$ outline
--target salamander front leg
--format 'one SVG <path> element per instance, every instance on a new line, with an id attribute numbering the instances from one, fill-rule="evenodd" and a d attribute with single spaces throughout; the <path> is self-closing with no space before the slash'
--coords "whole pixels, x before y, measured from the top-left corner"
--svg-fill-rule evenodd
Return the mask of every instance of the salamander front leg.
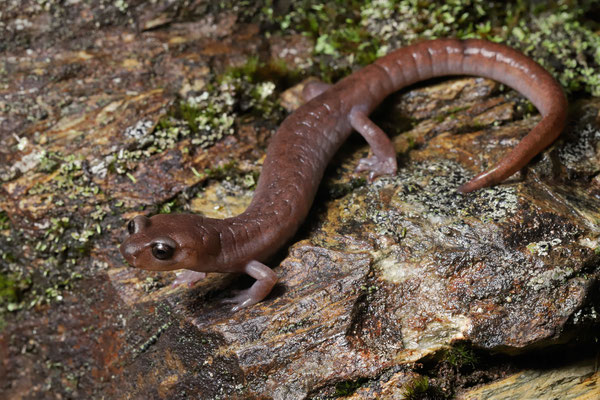
<path id="1" fill-rule="evenodd" d="M 271 291 L 277 280 L 277 275 L 267 266 L 257 261 L 250 261 L 244 268 L 244 272 L 256 279 L 256 282 L 248 289 L 241 291 L 234 298 L 226 299 L 222 302 L 229 304 L 237 304 L 232 309 L 233 312 L 237 311 L 242 308 L 248 307 L 257 303 L 264 299 Z"/>
<path id="2" fill-rule="evenodd" d="M 197 282 L 202 279 L 206 278 L 206 273 L 202 272 L 198 272 L 190 270 L 185 270 L 178 273 L 176 278 L 172 285 L 173 286 L 177 286 L 183 284 L 189 287 L 193 286 Z"/>
<path id="3" fill-rule="evenodd" d="M 369 182 L 381 175 L 394 175 L 397 170 L 397 165 L 395 149 L 391 141 L 388 137 L 377 125 L 372 122 L 364 112 L 355 110 L 350 113 L 349 120 L 353 128 L 363 136 L 371 148 L 373 154 L 369 157 L 360 160 L 355 170 L 357 172 L 370 171 L 368 178 Z"/>

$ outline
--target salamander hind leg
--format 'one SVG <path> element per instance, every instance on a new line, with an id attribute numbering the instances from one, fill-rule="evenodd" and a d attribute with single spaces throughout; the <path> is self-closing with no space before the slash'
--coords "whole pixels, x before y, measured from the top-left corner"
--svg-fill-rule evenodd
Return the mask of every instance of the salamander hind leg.
<path id="1" fill-rule="evenodd" d="M 233 298 L 225 299 L 223 303 L 236 305 L 232 309 L 233 312 L 237 311 L 242 308 L 248 307 L 257 303 L 264 299 L 271 291 L 277 280 L 276 274 L 267 266 L 257 261 L 250 261 L 244 268 L 244 272 L 256 279 L 256 282 L 248 289 L 241 291 L 235 296 Z"/>
<path id="2" fill-rule="evenodd" d="M 324 92 L 333 85 L 317 80 L 311 80 L 304 85 L 302 92 L 302 96 L 305 102 L 307 102 L 318 96 Z"/>
<path id="3" fill-rule="evenodd" d="M 355 110 L 350 113 L 349 120 L 353 128 L 363 136 L 371 148 L 372 152 L 371 156 L 360 160 L 356 168 L 356 172 L 370 171 L 368 178 L 369 182 L 381 175 L 394 175 L 397 170 L 397 163 L 395 150 L 391 141 L 388 137 L 376 124 L 372 122 L 364 112 Z"/>

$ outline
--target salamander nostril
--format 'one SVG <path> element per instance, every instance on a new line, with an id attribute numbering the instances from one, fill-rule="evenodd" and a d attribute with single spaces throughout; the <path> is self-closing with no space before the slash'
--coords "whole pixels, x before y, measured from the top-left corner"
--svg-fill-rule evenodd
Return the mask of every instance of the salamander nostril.
<path id="1" fill-rule="evenodd" d="M 135 233 L 136 233 L 136 226 L 135 219 L 134 221 L 133 219 L 128 222 L 127 227 L 128 233 L 131 235 Z"/>

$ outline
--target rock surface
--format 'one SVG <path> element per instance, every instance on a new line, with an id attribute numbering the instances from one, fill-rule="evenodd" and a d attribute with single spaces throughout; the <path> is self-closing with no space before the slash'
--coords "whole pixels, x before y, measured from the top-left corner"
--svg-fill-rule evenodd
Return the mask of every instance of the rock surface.
<path id="1" fill-rule="evenodd" d="M 250 282 L 246 278 L 212 275 L 192 288 L 171 288 L 175 273 L 154 273 L 128 268 L 117 251 L 125 222 L 133 215 L 181 208 L 221 218 L 237 214 L 248 204 L 269 137 L 273 134 L 277 120 L 248 117 L 255 104 L 234 89 L 235 107 L 228 103 L 231 86 L 222 83 L 216 89 L 219 113 L 236 119 L 235 132 L 214 136 L 180 129 L 173 123 L 178 97 L 203 102 L 202 94 L 228 66 L 243 66 L 255 53 L 299 63 L 311 53 L 303 38 L 262 37 L 257 26 L 236 24 L 236 17 L 229 13 L 185 23 L 167 1 L 161 12 L 141 13 L 139 33 L 114 25 L 90 34 L 82 45 L 77 36 L 31 30 L 32 37 L 48 34 L 52 40 L 32 51 L 9 47 L 1 68 L 0 105 L 6 114 L 0 119 L 0 156 L 2 236 L 2 274 L 18 283 L 12 314 L 7 314 L 0 330 L 0 398 L 106 398 L 297 399 L 345 396 L 339 389 L 346 384 L 354 388 L 351 399 L 400 398 L 419 375 L 411 369 L 417 362 L 436 357 L 456 341 L 466 341 L 481 349 L 513 354 L 565 342 L 597 323 L 600 234 L 600 100 L 581 101 L 573 107 L 571 122 L 562 137 L 524 170 L 502 185 L 463 196 L 455 189 L 474 174 L 492 165 L 540 120 L 519 95 L 482 78 L 452 79 L 416 87 L 391 97 L 374 117 L 393 137 L 400 162 L 399 174 L 368 184 L 352 170 L 369 149 L 354 136 L 332 162 L 308 220 L 292 242 L 271 261 L 280 281 L 266 301 L 235 314 L 219 302 Z M 508 395 L 510 389 L 537 388 L 538 371 L 524 371 L 488 387 L 464 394 L 465 399 Z M 597 383 L 597 373 L 586 362 L 557 377 L 580 377 Z M 569 378 L 565 387 L 579 390 L 583 397 L 598 389 Z M 84 27 L 85 16 L 99 11 L 80 4 L 74 25 Z M 296 107 L 298 86 L 283 94 L 284 104 Z M 301 54 L 291 58 L 280 50 L 293 45 Z M 16 271 L 27 271 L 27 278 L 14 278 Z M 191 8 L 200 14 L 201 1 Z"/>
<path id="2" fill-rule="evenodd" d="M 493 383 L 460 395 L 456 398 L 462 400 L 476 400 L 483 399 L 496 400 L 514 398 L 568 399 L 589 400 L 600 398 L 600 373 L 598 372 L 597 359 L 587 359 L 561 368 L 551 369 L 538 369 L 526 370 Z"/>

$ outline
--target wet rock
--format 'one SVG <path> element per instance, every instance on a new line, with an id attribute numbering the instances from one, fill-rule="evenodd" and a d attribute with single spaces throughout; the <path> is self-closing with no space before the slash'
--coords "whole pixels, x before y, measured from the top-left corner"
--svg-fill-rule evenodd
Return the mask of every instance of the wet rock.
<path id="1" fill-rule="evenodd" d="M 476 133 L 460 135 L 439 135 L 428 141 L 423 138 L 431 134 L 429 121 L 419 122 L 407 135 L 425 144 L 411 151 L 397 176 L 380 178 L 372 184 L 360 186 L 341 197 L 320 196 L 313 215 L 314 220 L 304 231 L 305 240 L 292 245 L 277 269 L 280 280 L 273 294 L 258 306 L 231 315 L 218 301 L 230 295 L 231 288 L 245 283 L 222 278 L 204 281 L 193 290 L 165 289 L 154 293 L 172 304 L 180 316 L 204 334 L 216 335 L 224 341 L 218 353 L 234 359 L 247 380 L 242 393 L 258 397 L 267 393 L 275 399 L 305 399 L 309 393 L 330 393 L 337 384 L 372 378 L 397 365 L 408 365 L 433 354 L 456 340 L 468 340 L 478 347 L 514 353 L 563 341 L 594 319 L 595 311 L 590 302 L 598 278 L 597 231 L 593 221 L 581 217 L 598 213 L 589 197 L 586 202 L 560 196 L 552 188 L 559 179 L 543 175 L 544 166 L 534 165 L 525 176 L 514 178 L 508 183 L 465 196 L 455 190 L 485 162 L 469 153 L 474 138 L 492 150 L 490 158 L 495 159 L 515 140 L 503 140 L 526 133 L 536 120 L 484 128 Z M 348 184 L 355 161 L 367 152 L 360 146 L 343 159 L 324 185 Z M 397 377 L 398 381 L 382 391 L 358 390 L 353 398 L 373 398 L 372 392 L 393 397 L 403 392 L 410 379 Z M 125 291 L 132 279 L 145 273 L 136 271 L 112 276 L 111 280 Z M 478 107 L 478 112 L 506 115 L 503 107 Z M 212 210 L 212 216 L 230 216 L 231 205 L 222 210 Z M 207 212 L 214 202 L 196 204 L 199 212 Z M 403 148 L 406 137 L 398 136 L 395 141 L 398 148 Z M 558 143 L 548 152 L 559 153 L 565 144 Z M 240 200 L 233 210 L 241 210 L 248 200 Z M 132 302 L 145 295 L 128 293 Z M 466 106 L 461 112 L 481 115 Z M 152 385 L 137 389 L 149 394 Z M 463 149 L 450 154 L 449 147 Z M 556 158 L 544 157 L 539 164 Z"/>
<path id="2" fill-rule="evenodd" d="M 529 369 L 490 384 L 460 394 L 456 399 L 465 400 L 487 399 L 491 400 L 513 398 L 547 398 L 594 399 L 600 397 L 600 374 L 597 368 L 597 360 L 587 359 L 582 361 L 557 368 L 545 369 Z"/>

